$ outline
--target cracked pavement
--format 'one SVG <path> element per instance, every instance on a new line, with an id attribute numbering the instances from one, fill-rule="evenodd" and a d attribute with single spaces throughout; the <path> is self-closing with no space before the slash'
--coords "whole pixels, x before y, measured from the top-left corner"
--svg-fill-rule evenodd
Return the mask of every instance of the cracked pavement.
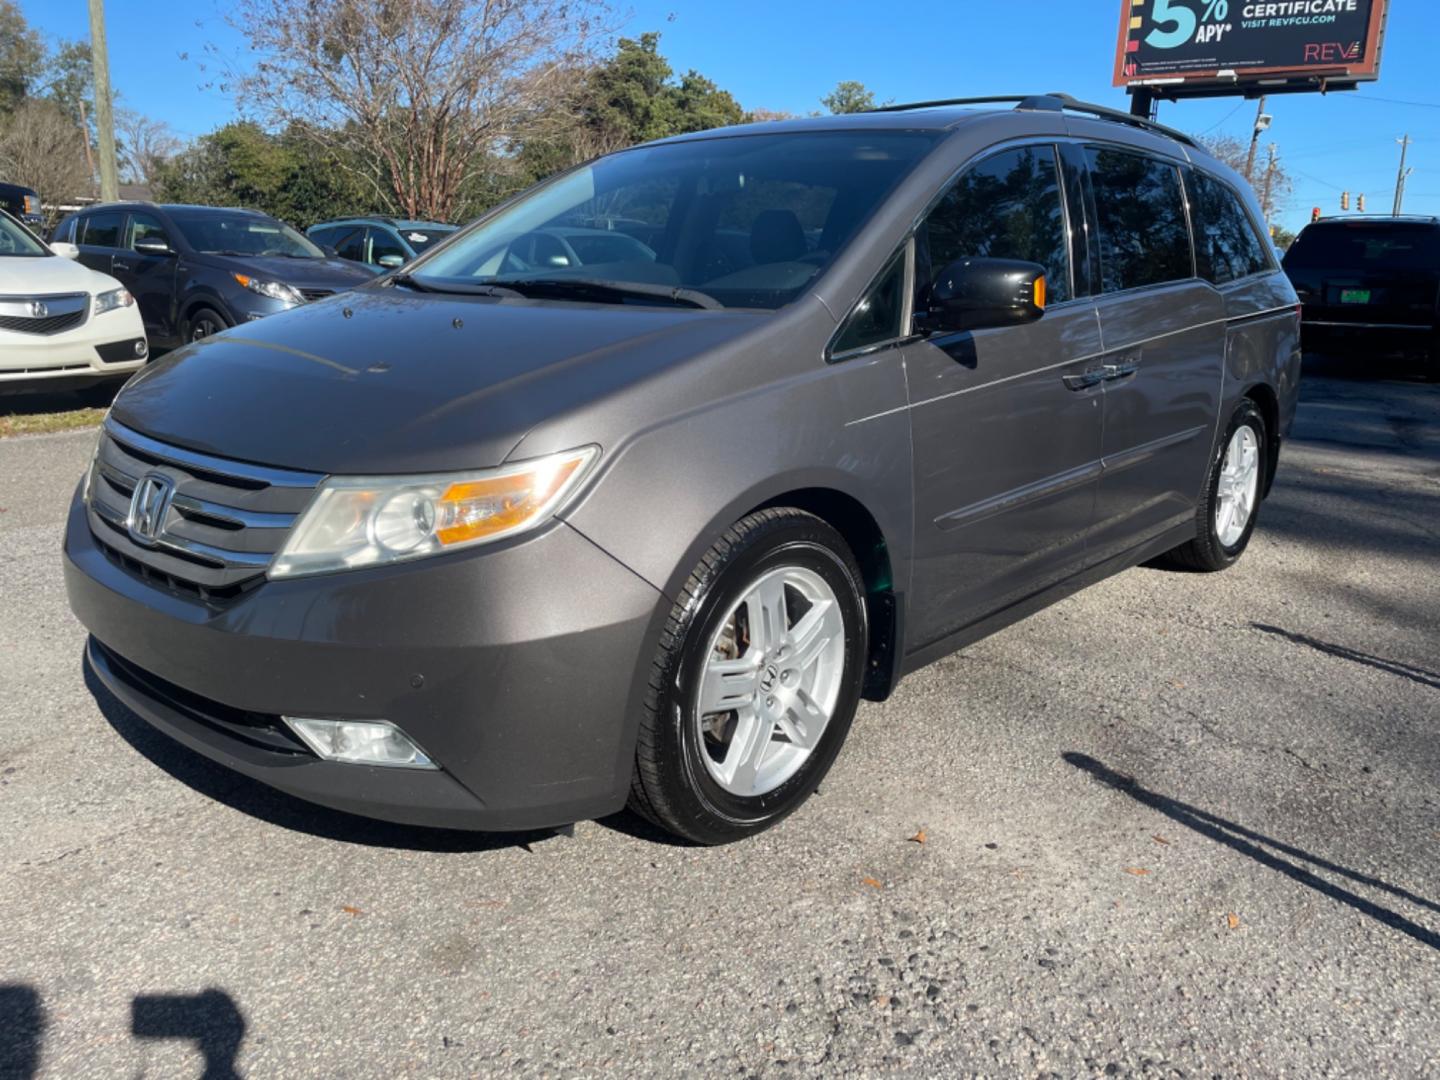
<path id="1" fill-rule="evenodd" d="M 151 731 L 82 674 L 82 632 L 66 609 L 58 553 L 63 508 L 94 441 L 87 433 L 0 440 L 0 1076 L 13 1076 L 434 1076 L 904 1075 L 1419 1076 L 1440 1074 L 1440 391 L 1399 376 L 1355 379 L 1341 363 L 1307 365 L 1300 419 L 1248 556 L 1221 576 L 1133 569 L 910 677 L 887 704 L 865 706 L 822 793 L 781 827 L 750 842 L 711 851 L 672 844 L 629 815 L 577 826 L 575 838 L 454 835 L 378 825 L 307 806 L 212 766 Z"/>

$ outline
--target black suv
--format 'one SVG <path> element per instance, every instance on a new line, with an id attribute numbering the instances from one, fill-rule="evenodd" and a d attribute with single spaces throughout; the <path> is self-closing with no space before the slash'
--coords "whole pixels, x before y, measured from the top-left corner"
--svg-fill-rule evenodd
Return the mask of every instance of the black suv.
<path id="1" fill-rule="evenodd" d="M 43 224 L 40 197 L 34 189 L 10 183 L 0 183 L 0 209 L 8 212 L 15 218 L 31 228 L 38 230 Z"/>
<path id="2" fill-rule="evenodd" d="M 1282 262 L 1303 304 L 1303 329 L 1308 344 L 1340 344 L 1365 341 L 1367 355 L 1378 342 L 1428 351 L 1427 375 L 1432 380 L 1440 378 L 1440 217 L 1354 218 L 1325 219 L 1305 227 Z"/>
<path id="3" fill-rule="evenodd" d="M 64 218 L 51 239 L 77 244 L 81 263 L 115 277 L 135 295 L 151 345 L 170 347 L 346 290 L 373 278 L 373 272 L 328 255 L 294 229 L 271 217 L 250 210 L 142 203 L 116 203 L 90 208 Z"/>

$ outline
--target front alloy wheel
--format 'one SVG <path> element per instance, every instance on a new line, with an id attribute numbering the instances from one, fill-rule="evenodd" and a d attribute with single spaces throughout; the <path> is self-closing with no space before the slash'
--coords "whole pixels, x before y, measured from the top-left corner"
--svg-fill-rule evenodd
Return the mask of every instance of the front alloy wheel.
<path id="1" fill-rule="evenodd" d="M 764 830 L 792 812 L 811 794 L 836 758 L 858 705 L 866 657 L 866 616 L 862 574 L 842 537 L 824 521 L 799 509 L 781 508 L 755 512 L 727 530 L 695 567 L 678 602 L 672 607 L 653 668 L 638 740 L 630 806 L 675 834 L 703 844 L 725 843 Z"/>

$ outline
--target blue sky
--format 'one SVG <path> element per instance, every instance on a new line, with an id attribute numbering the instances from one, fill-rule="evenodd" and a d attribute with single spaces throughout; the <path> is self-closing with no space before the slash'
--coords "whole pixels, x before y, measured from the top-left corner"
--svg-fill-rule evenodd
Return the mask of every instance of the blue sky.
<path id="1" fill-rule="evenodd" d="M 972 0 L 905 8 L 837 0 L 690 2 L 636 0 L 620 32 L 632 35 L 651 29 L 662 32 L 662 50 L 678 71 L 693 67 L 732 92 L 744 106 L 808 112 L 838 80 L 860 79 L 882 98 L 902 100 L 1060 89 L 1085 99 L 1125 107 L 1125 97 L 1110 85 L 1120 0 Z M 1293 229 L 1307 220 L 1312 206 L 1338 214 L 1340 191 L 1365 192 L 1370 211 L 1390 210 L 1399 155 L 1396 139 L 1408 132 L 1413 140 L 1405 210 L 1440 214 L 1440 89 L 1430 68 L 1440 32 L 1440 4 L 1432 0 L 1393 0 L 1380 81 L 1351 94 L 1272 97 L 1267 109 L 1275 118 L 1271 134 L 1297 185 L 1280 220 Z M 220 91 L 202 89 L 215 75 L 202 69 L 207 43 L 242 61 L 246 42 L 224 21 L 225 4 L 207 0 L 106 0 L 113 82 L 124 104 L 169 123 L 185 136 L 201 135 L 236 115 L 236 103 Z M 1249 137 L 1256 105 L 1233 99 L 1161 105 L 1161 120 L 1189 131 Z M 88 38 L 87 0 L 19 0 L 27 19 L 50 38 Z"/>

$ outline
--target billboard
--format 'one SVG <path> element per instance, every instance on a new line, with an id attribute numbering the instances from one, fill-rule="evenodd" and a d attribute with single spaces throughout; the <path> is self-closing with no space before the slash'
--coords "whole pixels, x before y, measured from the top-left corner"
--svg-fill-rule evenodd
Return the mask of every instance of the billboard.
<path id="1" fill-rule="evenodd" d="M 1377 77 L 1387 0 L 1123 0 L 1113 84 L 1132 88 L 1144 87 L 1160 97 L 1215 96 L 1249 90 L 1266 92 L 1347 87 Z"/>

